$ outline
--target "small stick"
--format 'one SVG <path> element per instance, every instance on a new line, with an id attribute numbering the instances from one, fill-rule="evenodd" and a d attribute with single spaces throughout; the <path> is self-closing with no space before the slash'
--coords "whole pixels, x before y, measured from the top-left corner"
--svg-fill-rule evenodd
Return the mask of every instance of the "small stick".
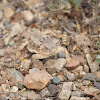
<path id="1" fill-rule="evenodd" d="M 79 33 L 77 32 L 69 31 L 67 28 L 66 29 L 62 23 L 60 23 L 61 27 L 65 29 L 65 31 L 69 33 L 69 34 L 73 34 L 74 35 Z"/>
<path id="2" fill-rule="evenodd" d="M 35 9 L 28 4 L 25 0 L 21 0 L 27 7 L 28 5 L 28 7 L 32 12 L 37 14 L 39 15 L 41 14 L 37 11 L 35 10 L 37 9 Z"/>

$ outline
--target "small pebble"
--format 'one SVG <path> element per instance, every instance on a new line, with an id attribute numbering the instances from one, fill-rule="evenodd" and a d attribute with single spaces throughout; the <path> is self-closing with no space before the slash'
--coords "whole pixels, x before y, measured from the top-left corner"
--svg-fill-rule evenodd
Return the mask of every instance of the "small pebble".
<path id="1" fill-rule="evenodd" d="M 57 84 L 61 83 L 60 82 L 60 80 L 56 75 L 54 78 L 53 76 L 52 83 Z"/>

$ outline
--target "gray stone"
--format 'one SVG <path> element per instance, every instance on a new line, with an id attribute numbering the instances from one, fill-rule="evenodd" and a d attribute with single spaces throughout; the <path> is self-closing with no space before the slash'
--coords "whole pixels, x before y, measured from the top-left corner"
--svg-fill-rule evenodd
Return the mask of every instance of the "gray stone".
<path id="1" fill-rule="evenodd" d="M 59 52 L 61 53 L 58 53 L 59 58 L 66 58 L 66 56 L 64 52 Z"/>
<path id="2" fill-rule="evenodd" d="M 47 88 L 45 88 L 41 90 L 40 93 L 41 97 L 44 98 L 42 97 L 46 97 L 50 96 L 50 93 Z"/>
<path id="3" fill-rule="evenodd" d="M 73 81 L 76 79 L 76 75 L 74 73 L 68 72 L 67 71 L 67 76 L 68 80 Z"/>
<path id="4" fill-rule="evenodd" d="M 54 78 L 53 76 L 52 82 L 55 84 L 59 84 L 60 83 L 60 79 L 56 76 Z"/>
<path id="5" fill-rule="evenodd" d="M 77 91 L 72 91 L 71 96 L 75 96 L 80 97 L 81 95 L 81 91 L 75 90 Z"/>
<path id="6" fill-rule="evenodd" d="M 22 97 L 26 97 L 27 99 L 28 100 L 40 100 L 38 99 L 42 100 L 41 99 L 40 95 L 35 93 L 34 90 L 29 90 L 31 91 L 27 91 L 19 92 L 19 93 Z"/>
<path id="7" fill-rule="evenodd" d="M 62 90 L 72 91 L 70 90 L 72 90 L 72 86 L 73 82 L 64 82 L 63 85 Z"/>
<path id="8" fill-rule="evenodd" d="M 71 96 L 71 91 L 70 91 L 65 90 L 61 91 L 58 97 L 60 100 L 69 100 L 70 94 Z"/>
<path id="9" fill-rule="evenodd" d="M 57 96 L 58 92 L 59 91 L 57 86 L 53 84 L 49 84 L 48 89 L 52 97 L 53 96 Z"/>
<path id="10" fill-rule="evenodd" d="M 100 82 L 98 82 L 94 81 L 94 86 L 96 86 L 100 91 Z"/>
<path id="11" fill-rule="evenodd" d="M 84 83 L 80 82 L 78 84 L 78 82 L 74 85 L 77 85 L 75 86 L 79 88 L 84 85 L 82 84 Z"/>
<path id="12" fill-rule="evenodd" d="M 92 73 L 89 73 L 85 74 L 82 78 L 82 80 L 86 80 L 95 81 L 96 79 L 96 75 L 95 75 Z"/>
<path id="13" fill-rule="evenodd" d="M 12 76 L 17 87 L 21 89 L 25 88 L 24 87 L 23 83 L 24 81 L 24 77 L 21 73 L 16 70 L 12 68 L 10 71 L 10 73 Z"/>
<path id="14" fill-rule="evenodd" d="M 99 69 L 99 65 L 97 63 L 93 62 L 89 65 L 91 72 L 97 72 Z"/>

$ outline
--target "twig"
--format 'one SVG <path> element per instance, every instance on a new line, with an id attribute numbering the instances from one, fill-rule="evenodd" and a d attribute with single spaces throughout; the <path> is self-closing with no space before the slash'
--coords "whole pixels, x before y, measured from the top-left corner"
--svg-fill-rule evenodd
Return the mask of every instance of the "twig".
<path id="1" fill-rule="evenodd" d="M 21 0 L 32 12 L 37 14 L 40 15 L 42 15 L 37 11 L 35 10 L 37 9 L 35 9 L 28 4 L 25 0 Z"/>
<path id="2" fill-rule="evenodd" d="M 70 34 L 74 34 L 72 35 L 78 34 L 78 32 L 74 32 L 69 30 L 66 28 L 65 27 L 61 22 L 59 22 L 61 27 L 65 29 L 64 30 Z"/>

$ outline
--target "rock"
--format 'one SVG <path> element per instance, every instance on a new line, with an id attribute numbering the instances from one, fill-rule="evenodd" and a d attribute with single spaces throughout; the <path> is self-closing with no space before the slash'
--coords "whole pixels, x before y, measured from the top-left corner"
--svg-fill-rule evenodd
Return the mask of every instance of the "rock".
<path id="1" fill-rule="evenodd" d="M 0 19 L 1 21 L 3 17 L 3 13 L 0 9 Z"/>
<path id="2" fill-rule="evenodd" d="M 94 96 L 98 94 L 99 92 L 100 94 L 100 90 L 92 86 L 85 88 L 84 93 L 86 95 Z"/>
<path id="3" fill-rule="evenodd" d="M 40 95 L 35 93 L 34 90 L 29 90 L 27 91 L 19 92 L 19 94 L 23 97 L 25 97 L 29 100 L 34 100 L 41 99 Z"/>
<path id="4" fill-rule="evenodd" d="M 10 8 L 9 7 L 5 7 L 4 10 L 4 17 L 9 18 L 13 16 L 14 15 L 14 11 Z"/>
<path id="5" fill-rule="evenodd" d="M 50 96 L 50 93 L 47 88 L 45 88 L 41 90 L 40 93 L 40 94 L 42 98 Z"/>
<path id="6" fill-rule="evenodd" d="M 83 83 L 81 82 L 76 82 L 75 86 L 79 88 L 81 88 L 82 85 L 83 87 Z"/>
<path id="7" fill-rule="evenodd" d="M 58 97 L 60 100 L 69 100 L 70 94 L 71 96 L 71 91 L 70 91 L 65 90 L 61 91 Z"/>
<path id="8" fill-rule="evenodd" d="M 0 81 L 0 86 L 2 84 L 6 84 L 6 78 L 1 78 Z"/>
<path id="9" fill-rule="evenodd" d="M 88 73 L 82 77 L 82 80 L 86 80 L 95 81 L 96 79 L 96 75 L 92 73 Z"/>
<path id="10" fill-rule="evenodd" d="M 66 64 L 66 68 L 69 70 L 73 70 L 77 68 L 80 64 L 80 62 L 73 59 L 72 60 L 71 62 Z"/>
<path id="11" fill-rule="evenodd" d="M 88 97 L 81 97 L 73 96 L 69 99 L 72 100 L 90 100 L 90 98 Z"/>
<path id="12" fill-rule="evenodd" d="M 83 65 L 86 64 L 86 58 L 85 60 L 84 56 L 80 55 L 77 55 L 73 56 L 73 59 L 79 62 Z"/>
<path id="13" fill-rule="evenodd" d="M 72 90 L 75 91 L 77 90 L 75 89 L 77 89 L 75 84 L 72 85 Z"/>
<path id="14" fill-rule="evenodd" d="M 100 82 L 98 82 L 94 81 L 94 86 L 98 88 L 100 91 Z"/>
<path id="15" fill-rule="evenodd" d="M 57 84 L 61 83 L 60 82 L 60 80 L 56 75 L 54 78 L 53 76 L 52 83 Z"/>
<path id="16" fill-rule="evenodd" d="M 86 46 L 84 47 L 89 46 L 91 45 L 91 42 L 89 38 L 84 34 L 78 34 L 77 36 L 76 34 L 74 38 L 77 44 L 77 45 L 82 46 Z"/>
<path id="17" fill-rule="evenodd" d="M 81 91 L 75 90 L 77 91 L 72 91 L 71 96 L 75 96 L 80 97 L 81 95 Z"/>
<path id="18" fill-rule="evenodd" d="M 89 65 L 91 72 L 97 72 L 99 69 L 99 65 L 97 63 L 93 62 Z"/>
<path id="19" fill-rule="evenodd" d="M 83 64 L 84 70 L 85 73 L 89 73 L 89 69 L 88 65 L 85 64 L 84 66 Z"/>
<path id="20" fill-rule="evenodd" d="M 72 84 L 74 83 L 70 82 L 64 82 L 63 85 L 62 90 L 64 90 L 71 91 L 72 89 Z"/>
<path id="21" fill-rule="evenodd" d="M 31 68 L 33 69 L 29 69 L 29 74 L 31 74 L 40 70 L 37 68 Z"/>
<path id="22" fill-rule="evenodd" d="M 21 63 L 20 67 L 22 70 L 23 71 L 27 72 L 28 71 L 31 64 L 31 60 L 27 59 L 24 59 Z"/>
<path id="23" fill-rule="evenodd" d="M 47 69 L 48 72 L 52 74 L 58 70 L 61 70 L 66 63 L 66 60 L 63 58 L 58 58 L 57 60 L 51 59 L 48 60 L 44 65 Z"/>
<path id="24" fill-rule="evenodd" d="M 90 100 L 100 100 L 100 94 L 95 96 Z"/>
<path id="25" fill-rule="evenodd" d="M 47 87 L 46 86 L 49 82 L 52 77 L 50 77 L 52 76 L 45 71 L 43 70 L 39 71 L 37 71 L 33 73 L 29 74 L 26 75 L 24 80 L 24 84 L 27 88 L 31 89 L 35 89 L 39 90 L 45 88 L 43 87 Z"/>
<path id="26" fill-rule="evenodd" d="M 64 81 L 64 76 L 62 75 L 58 75 L 58 78 L 61 80 L 59 81 Z"/>
<path id="27" fill-rule="evenodd" d="M 57 96 L 57 95 L 59 91 L 58 87 L 57 86 L 53 84 L 49 84 L 48 87 L 49 93 L 50 91 L 51 96 Z"/>
<path id="28" fill-rule="evenodd" d="M 32 60 L 33 66 L 32 65 L 33 68 L 44 69 L 44 65 L 43 65 L 42 61 L 38 60 L 40 59 L 34 59 L 36 60 Z"/>
<path id="29" fill-rule="evenodd" d="M 0 88 L 2 89 L 0 91 L 4 92 L 5 94 L 9 94 L 10 90 L 9 92 L 8 85 L 6 84 L 2 84 Z"/>
<path id="30" fill-rule="evenodd" d="M 58 53 L 59 58 L 66 58 L 66 56 L 64 52 L 59 52 L 61 53 Z"/>
<path id="31" fill-rule="evenodd" d="M 18 87 L 14 86 L 13 86 L 11 90 L 9 91 L 14 93 L 18 92 Z"/>
<path id="32" fill-rule="evenodd" d="M 97 78 L 100 78 L 100 71 L 98 72 L 93 73 L 95 74 Z"/>
<path id="33" fill-rule="evenodd" d="M 45 100 L 51 100 L 53 99 L 48 98 L 45 98 Z"/>
<path id="34" fill-rule="evenodd" d="M 90 65 L 92 62 L 92 58 L 90 54 L 86 54 L 86 59 L 89 66 L 90 66 Z"/>
<path id="35" fill-rule="evenodd" d="M 68 72 L 67 72 L 67 76 L 65 76 L 69 79 L 67 80 L 74 81 L 76 79 L 76 75 L 74 73 Z"/>
<path id="36" fill-rule="evenodd" d="M 34 17 L 32 12 L 28 10 L 25 10 L 21 12 L 21 15 L 24 20 L 28 22 L 31 22 L 33 20 L 33 16 Z"/>
<path id="37" fill-rule="evenodd" d="M 90 80 L 84 80 L 83 83 L 83 85 L 88 86 L 92 83 L 91 82 Z"/>
<path id="38" fill-rule="evenodd" d="M 73 70 L 71 70 L 71 72 L 81 74 L 83 71 L 83 66 L 79 66 L 79 67 Z"/>
<path id="39" fill-rule="evenodd" d="M 4 56 L 5 54 L 5 50 L 4 49 L 0 49 L 0 57 Z"/>
<path id="40" fill-rule="evenodd" d="M 24 76 L 19 72 L 16 70 L 12 68 L 9 72 L 10 72 L 10 74 L 12 77 L 14 82 L 18 88 L 23 89 L 24 88 L 23 84 L 24 80 Z"/>

